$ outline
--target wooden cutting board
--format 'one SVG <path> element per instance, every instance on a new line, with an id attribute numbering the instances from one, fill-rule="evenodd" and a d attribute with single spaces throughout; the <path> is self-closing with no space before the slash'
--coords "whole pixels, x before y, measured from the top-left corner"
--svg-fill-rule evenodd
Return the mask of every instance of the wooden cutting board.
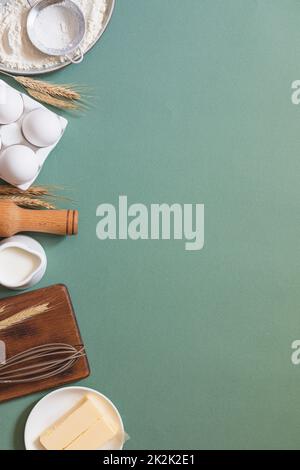
<path id="1" fill-rule="evenodd" d="M 7 359 L 30 348 L 51 343 L 65 343 L 80 349 L 83 344 L 68 291 L 65 285 L 56 285 L 46 288 L 0 300 L 0 340 L 5 343 Z M 71 368 L 53 377 L 34 382 L 18 384 L 0 384 L 0 402 L 64 384 L 88 377 L 90 372 L 87 356 L 79 358 Z"/>

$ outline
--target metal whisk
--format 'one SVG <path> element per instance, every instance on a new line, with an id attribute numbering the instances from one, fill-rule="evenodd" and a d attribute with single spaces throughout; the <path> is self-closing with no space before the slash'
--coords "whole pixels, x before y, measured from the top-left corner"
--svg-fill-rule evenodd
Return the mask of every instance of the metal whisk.
<path id="1" fill-rule="evenodd" d="M 75 362 L 86 355 L 84 347 L 78 349 L 74 346 L 63 343 L 48 343 L 50 344 L 41 345 L 24 351 L 8 359 L 2 364 L 0 364 L 0 384 L 11 384 L 32 382 L 50 378 L 67 370 L 73 366 Z"/>

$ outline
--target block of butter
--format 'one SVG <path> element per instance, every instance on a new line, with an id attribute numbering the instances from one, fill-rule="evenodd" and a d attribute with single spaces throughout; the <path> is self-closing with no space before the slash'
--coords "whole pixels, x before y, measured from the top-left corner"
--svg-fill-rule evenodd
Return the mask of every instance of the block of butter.
<path id="1" fill-rule="evenodd" d="M 102 447 L 117 434 L 117 428 L 106 415 L 104 416 L 98 399 L 91 395 L 87 395 L 73 408 L 55 423 L 40 436 L 40 442 L 46 450 L 96 450 Z"/>

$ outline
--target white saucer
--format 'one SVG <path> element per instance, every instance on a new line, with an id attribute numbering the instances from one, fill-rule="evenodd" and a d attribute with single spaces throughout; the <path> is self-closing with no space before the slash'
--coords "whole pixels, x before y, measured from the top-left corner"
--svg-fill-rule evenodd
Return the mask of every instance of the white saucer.
<path id="1" fill-rule="evenodd" d="M 44 450 L 39 441 L 40 434 L 53 424 L 87 394 L 94 394 L 100 401 L 104 411 L 110 415 L 111 419 L 113 419 L 121 431 L 118 436 L 109 442 L 110 445 L 100 450 L 122 450 L 124 443 L 124 428 L 122 419 L 117 409 L 111 401 L 104 395 L 92 389 L 84 387 L 75 386 L 71 387 L 66 387 L 53 391 L 40 400 L 33 408 L 27 420 L 24 433 L 25 446 L 27 450 Z"/>

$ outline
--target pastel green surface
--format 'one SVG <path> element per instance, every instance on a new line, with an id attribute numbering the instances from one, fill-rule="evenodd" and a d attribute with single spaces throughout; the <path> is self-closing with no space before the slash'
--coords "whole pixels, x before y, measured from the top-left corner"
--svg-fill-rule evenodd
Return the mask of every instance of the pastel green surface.
<path id="1" fill-rule="evenodd" d="M 300 1 L 293 0 L 119 0 L 109 28 L 101 40 L 80 65 L 70 67 L 52 76 L 54 81 L 83 83 L 92 88 L 92 108 L 79 117 L 70 116 L 68 129 L 62 141 L 49 158 L 38 181 L 70 188 L 80 212 L 80 233 L 78 237 L 63 239 L 38 236 L 47 251 L 49 267 L 41 286 L 64 282 L 70 290 L 82 334 L 86 344 L 92 372 L 90 378 L 80 383 L 97 389 L 109 396 L 119 409 L 131 439 L 126 445 L 126 449 L 300 448 L 299 369 L 291 364 L 291 342 L 300 337 L 299 234 L 300 108 L 291 104 L 291 82 L 300 78 Z M 130 202 L 205 203 L 205 248 L 199 252 L 186 252 L 182 241 L 99 241 L 96 237 L 96 207 L 101 201 L 117 204 L 118 194 L 126 194 Z M 0 405 L 0 449 L 23 449 L 23 427 L 30 409 L 45 392 Z"/>

